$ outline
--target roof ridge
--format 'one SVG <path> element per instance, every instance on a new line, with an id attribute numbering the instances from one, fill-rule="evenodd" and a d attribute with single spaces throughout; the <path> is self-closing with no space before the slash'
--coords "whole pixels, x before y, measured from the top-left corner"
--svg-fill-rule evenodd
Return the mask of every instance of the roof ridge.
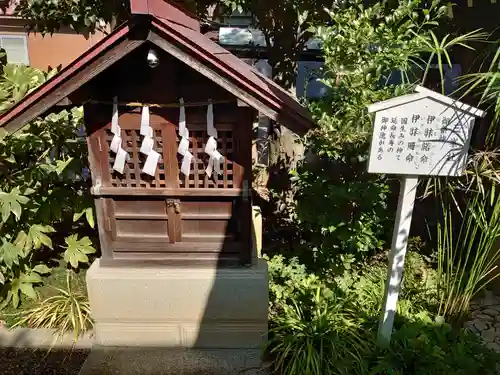
<path id="1" fill-rule="evenodd" d="M 199 32 L 201 27 L 201 24 L 197 16 L 190 13 L 185 9 L 181 9 L 179 5 L 170 0 L 130 0 L 130 7 L 132 15 L 143 15 L 145 14 L 170 21 Z"/>

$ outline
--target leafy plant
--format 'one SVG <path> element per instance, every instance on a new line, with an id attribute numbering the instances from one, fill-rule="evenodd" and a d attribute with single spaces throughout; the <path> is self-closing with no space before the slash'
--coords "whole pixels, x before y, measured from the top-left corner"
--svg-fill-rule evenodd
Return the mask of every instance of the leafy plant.
<path id="1" fill-rule="evenodd" d="M 421 255 L 411 250 L 407 255 L 404 275 L 397 308 L 397 319 L 407 321 L 432 322 L 437 313 L 438 303 L 437 292 L 438 280 L 436 271 L 432 268 L 432 264 Z M 354 300 L 363 302 L 358 309 L 367 317 L 371 317 L 377 320 L 381 310 L 387 275 L 387 257 L 378 256 L 375 260 L 369 260 L 358 265 L 353 269 L 335 278 L 337 285 L 343 292 Z"/>
<path id="2" fill-rule="evenodd" d="M 408 253 L 392 343 L 388 349 L 378 348 L 374 346 L 387 270 L 387 257 L 377 256 L 359 265 L 330 281 L 311 273 L 295 259 L 287 261 L 282 256 L 276 256 L 268 260 L 270 273 L 270 340 L 266 349 L 273 360 L 272 370 L 277 374 L 294 374 L 423 375 L 459 374 L 482 373 L 495 374 L 498 355 L 485 347 L 477 337 L 457 329 L 449 325 L 435 322 L 439 307 L 438 274 L 431 260 L 413 250 Z M 423 245 L 419 239 L 412 239 L 413 249 L 418 249 Z"/>
<path id="3" fill-rule="evenodd" d="M 291 304 L 283 305 L 283 312 L 275 317 L 274 326 L 270 331 L 271 338 L 267 346 L 269 353 L 274 357 L 273 370 L 280 374 L 307 374 L 316 375 L 337 373 L 341 374 L 346 373 L 342 369 L 346 364 L 357 363 L 362 363 L 362 354 L 366 351 L 370 344 L 360 333 L 361 322 L 350 308 L 346 300 L 336 296 L 326 297 L 319 286 L 313 295 L 310 304 L 302 304 L 298 301 L 312 297 L 310 295 L 305 296 L 297 295 L 297 300 Z"/>
<path id="4" fill-rule="evenodd" d="M 500 232 L 500 223 L 499 219 L 500 207 L 497 203 L 499 179 L 498 174 L 500 156 L 497 143 L 498 125 L 498 100 L 500 93 L 498 82 L 499 58 L 498 41 L 492 43 L 493 53 L 486 71 L 469 74 L 462 78 L 464 95 L 473 94 L 480 96 L 479 104 L 493 109 L 492 121 L 481 149 L 471 151 L 465 176 L 459 179 L 434 179 L 428 184 L 425 196 L 432 195 L 437 202 L 441 220 L 435 225 L 438 260 L 438 268 L 440 280 L 440 314 L 447 317 L 450 321 L 458 323 L 467 315 L 471 299 L 498 276 L 497 263 L 500 259 L 500 252 L 496 245 Z M 435 228 L 430 225 L 431 233 Z"/>
<path id="5" fill-rule="evenodd" d="M 305 265 L 299 263 L 298 258 L 293 258 L 287 261 L 281 254 L 270 258 L 264 255 L 264 259 L 268 261 L 269 277 L 269 282 L 270 320 L 282 312 L 283 307 L 291 304 L 297 301 L 297 296 L 300 295 L 309 299 L 314 296 L 318 288 L 322 289 L 324 293 L 332 295 L 332 293 L 325 284 L 318 276 L 311 273 L 306 269 Z"/>
<path id="6" fill-rule="evenodd" d="M 25 326 L 33 328 L 46 328 L 51 329 L 56 328 L 56 339 L 68 332 L 73 332 L 75 342 L 79 336 L 89 330 L 93 324 L 90 308 L 87 296 L 76 288 L 73 281 L 73 271 L 68 270 L 66 273 L 66 288 L 52 287 L 55 294 L 41 301 L 32 308 L 16 315 L 16 323 L 11 327 Z"/>
<path id="7" fill-rule="evenodd" d="M 451 374 L 466 375 L 475 373 L 482 374 L 499 374 L 496 364 L 500 356 L 483 345 L 479 338 L 470 333 L 453 329 L 446 325 L 441 325 L 406 323 L 397 328 L 392 337 L 392 342 L 389 349 L 376 349 L 370 356 L 370 371 L 362 374 L 393 375 L 432 375 Z"/>
<path id="8" fill-rule="evenodd" d="M 118 20 L 122 20 L 126 18 L 129 13 L 129 2 L 122 0 L 105 1 L 101 0 L 80 1 L 68 0 L 52 1 L 48 2 L 43 0 L 22 0 L 16 3 L 16 14 L 26 19 L 33 20 L 36 30 L 44 34 L 53 32 L 58 30 L 63 26 L 70 27 L 79 32 L 92 32 L 96 30 L 106 30 L 106 26 L 111 23 L 116 24 Z"/>
<path id="9" fill-rule="evenodd" d="M 88 261 L 88 255 L 95 252 L 88 235 L 93 235 L 88 225 L 93 226 L 92 201 L 89 195 L 89 183 L 82 174 L 86 167 L 86 145 L 78 133 L 82 126 L 82 109 L 76 108 L 35 120 L 20 132 L 13 134 L 2 133 L 0 137 L 0 299 L 2 306 L 11 303 L 16 308 L 23 298 L 35 299 L 37 295 L 33 288 L 43 283 L 42 275 L 51 271 L 49 265 L 58 261 L 61 256 L 66 257 L 74 268 Z M 0 76 L 0 110 L 5 110 L 55 73 L 45 74 L 35 69 L 19 65 L 5 65 Z M 66 242 L 67 248 L 63 248 L 64 236 L 70 234 Z M 81 219 L 82 215 L 86 218 L 87 224 Z M 87 235 L 78 240 L 83 233 Z"/>
<path id="10" fill-rule="evenodd" d="M 64 261 L 70 264 L 74 268 L 78 268 L 79 263 L 87 264 L 89 261 L 88 255 L 96 252 L 89 238 L 85 237 L 79 240 L 77 236 L 78 235 L 74 234 L 67 237 L 65 241 L 67 245 L 66 249 L 64 253 Z"/>
<path id="11" fill-rule="evenodd" d="M 442 222 L 438 222 L 436 226 L 439 280 L 440 290 L 440 314 L 447 317 L 453 321 L 459 322 L 468 314 L 470 302 L 476 294 L 482 290 L 499 275 L 495 270 L 500 259 L 500 251 L 497 246 L 497 242 L 500 235 L 500 208 L 499 193 L 497 188 L 500 181 L 495 173 L 489 173 L 498 169 L 498 152 L 477 152 L 470 162 L 471 168 L 466 178 L 459 182 L 451 182 L 445 185 L 449 188 L 441 192 L 439 196 L 441 204 Z"/>
<path id="12" fill-rule="evenodd" d="M 320 100 L 310 103 L 310 107 L 319 125 L 317 129 L 309 134 L 304 140 L 310 155 L 292 174 L 293 187 L 297 192 L 295 198 L 296 221 L 304 233 L 304 238 L 312 250 L 313 259 L 307 262 L 320 265 L 326 262 L 334 269 L 348 268 L 356 261 L 365 259 L 385 246 L 385 233 L 390 233 L 392 214 L 388 207 L 391 181 L 384 176 L 367 174 L 367 166 L 369 143 L 372 126 L 372 118 L 367 112 L 367 105 L 409 92 L 423 73 L 422 62 L 428 52 L 427 40 L 431 39 L 430 33 L 444 16 L 446 10 L 436 1 L 427 6 L 421 1 L 375 2 L 368 6 L 362 1 L 337 2 L 326 11 L 330 19 L 329 26 L 319 25 L 311 29 L 322 43 L 324 50 L 325 64 L 322 70 L 323 82 L 328 88 L 326 96 Z"/>
<path id="13" fill-rule="evenodd" d="M 450 54 L 451 51 L 456 45 L 467 49 L 474 50 L 470 43 L 479 42 L 483 42 L 487 39 L 488 34 L 479 30 L 475 30 L 458 36 L 453 38 L 449 34 L 440 39 L 435 34 L 431 29 L 428 34 L 423 37 L 422 36 L 418 36 L 426 46 L 425 51 L 429 53 L 428 63 L 426 64 L 424 74 L 422 78 L 422 84 L 426 83 L 431 65 L 430 62 L 436 59 L 440 80 L 439 85 L 444 95 L 444 67 L 447 66 L 451 67 L 452 65 Z"/>
<path id="14" fill-rule="evenodd" d="M 493 116 L 486 139 L 486 143 L 490 148 L 494 148 L 498 147 L 498 124 L 500 124 L 500 39 L 492 42 L 492 53 L 487 55 L 482 66 L 480 71 L 466 75 L 461 78 L 463 85 L 463 96 L 470 94 L 474 94 L 478 95 L 480 104 L 487 106 L 493 112 Z M 486 70 L 482 70 L 486 64 Z"/>
<path id="15" fill-rule="evenodd" d="M 3 75 L 0 93 L 0 112 L 3 112 L 22 99 L 22 98 L 47 80 L 53 77 L 58 71 L 55 69 L 51 70 L 47 73 L 21 64 L 8 64 L 2 65 L 3 71 Z"/>

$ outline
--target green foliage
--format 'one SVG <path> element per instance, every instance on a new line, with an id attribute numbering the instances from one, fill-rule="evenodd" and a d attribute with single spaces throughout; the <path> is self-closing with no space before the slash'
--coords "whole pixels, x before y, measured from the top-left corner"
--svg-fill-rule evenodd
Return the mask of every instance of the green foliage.
<path id="1" fill-rule="evenodd" d="M 436 236 L 440 290 L 440 314 L 455 322 L 460 322 L 468 313 L 471 300 L 500 274 L 496 271 L 497 264 L 500 259 L 500 250 L 497 245 L 500 234 L 500 200 L 498 187 L 500 182 L 496 172 L 499 166 L 500 155 L 497 151 L 489 152 L 476 152 L 470 161 L 467 175 L 459 181 L 449 181 L 443 180 L 442 189 L 438 193 L 439 204 L 441 219 L 436 226 Z"/>
<path id="2" fill-rule="evenodd" d="M 344 371 L 343 368 L 350 367 L 354 363 L 362 363 L 362 356 L 369 344 L 360 334 L 361 320 L 356 317 L 355 311 L 351 310 L 345 299 L 334 295 L 328 298 L 323 294 L 320 286 L 312 296 L 299 294 L 295 296 L 297 300 L 310 299 L 310 304 L 295 302 L 290 305 L 283 305 L 283 313 L 277 316 L 274 322 L 275 326 L 270 332 L 271 338 L 268 344 L 269 352 L 274 358 L 273 366 L 276 373 L 285 374 L 306 374 L 317 375 L 337 373 L 342 374 L 353 373 Z"/>
<path id="3" fill-rule="evenodd" d="M 26 196 L 21 195 L 19 190 L 16 186 L 10 193 L 0 192 L 0 202 L 1 216 L 2 222 L 6 222 L 9 218 L 12 212 L 16 220 L 19 220 L 21 215 L 22 209 L 21 204 L 27 204 L 29 200 Z"/>
<path id="4" fill-rule="evenodd" d="M 16 7 L 16 14 L 21 17 L 27 19 L 32 20 L 35 29 L 43 34 L 52 33 L 65 26 L 73 28 L 75 31 L 83 33 L 88 32 L 93 32 L 100 29 L 104 31 L 108 24 L 114 23 L 118 20 L 126 18 L 129 13 L 129 0 L 54 0 L 50 1 L 42 0 L 21 0 Z"/>
<path id="5" fill-rule="evenodd" d="M 55 340 L 68 332 L 73 332 L 75 342 L 81 334 L 89 330 L 93 324 L 89 303 L 86 294 L 81 292 L 75 284 L 73 272 L 69 270 L 66 273 L 66 282 L 65 287 L 52 287 L 52 295 L 42 300 L 35 306 L 26 311 L 15 315 L 15 322 L 12 328 L 20 326 L 34 328 L 42 328 L 57 329 Z"/>
<path id="6" fill-rule="evenodd" d="M 284 306 L 294 303 L 296 296 L 310 297 L 314 296 L 318 288 L 322 289 L 324 293 L 331 295 L 332 293 L 324 284 L 322 280 L 317 276 L 308 272 L 305 266 L 299 263 L 299 259 L 295 258 L 286 261 L 282 255 L 278 255 L 271 258 L 263 257 L 268 260 L 270 293 L 270 313 L 271 319 L 281 313 Z"/>
<path id="7" fill-rule="evenodd" d="M 268 62 L 272 66 L 274 79 L 284 87 L 291 87 L 296 84 L 298 57 L 299 53 L 303 51 L 306 43 L 312 37 L 312 32 L 309 28 L 313 22 L 318 23 L 325 21 L 328 17 L 323 9 L 332 5 L 332 0 L 283 0 L 278 2 L 274 1 L 254 0 L 220 0 L 219 3 L 232 10 L 237 10 L 250 13 L 254 15 L 256 23 L 255 27 L 262 31 L 267 43 Z"/>
<path id="8" fill-rule="evenodd" d="M 493 114 L 492 121 L 488 130 L 486 144 L 490 149 L 497 148 L 499 144 L 498 134 L 499 135 L 498 127 L 500 123 L 500 39 L 491 42 L 491 49 L 483 63 L 480 71 L 462 77 L 464 96 L 468 94 L 475 94 L 479 97 L 481 105 L 486 105 Z"/>
<path id="9" fill-rule="evenodd" d="M 22 99 L 26 95 L 50 78 L 57 74 L 57 70 L 52 70 L 47 73 L 21 64 L 8 64 L 2 66 L 3 70 L 3 76 L 0 93 L 0 112 L 3 112 Z"/>
<path id="10" fill-rule="evenodd" d="M 64 253 L 64 261 L 70 264 L 74 268 L 78 268 L 79 263 L 87 264 L 89 261 L 88 255 L 94 253 L 95 249 L 93 248 L 91 240 L 87 237 L 79 239 L 77 235 L 73 234 L 66 238 L 65 241 L 67 245 L 66 249 Z"/>
<path id="11" fill-rule="evenodd" d="M 492 111 L 491 122 L 480 150 L 472 150 L 465 175 L 459 179 L 437 178 L 429 181 L 426 193 L 436 200 L 440 219 L 434 227 L 430 226 L 430 232 L 436 235 L 435 239 L 438 258 L 438 269 L 440 280 L 440 314 L 459 324 L 468 314 L 471 300 L 498 276 L 497 264 L 500 259 L 500 253 L 497 244 L 500 233 L 499 177 L 498 172 L 500 165 L 500 152 L 498 148 L 499 100 L 500 96 L 499 73 L 500 52 L 498 40 L 491 44 L 491 55 L 488 54 L 480 72 L 467 75 L 462 78 L 464 95 L 473 94 L 478 96 L 480 105 L 488 106 Z M 483 37 L 477 34 L 474 38 Z"/>
<path id="12" fill-rule="evenodd" d="M 431 61 L 435 58 L 439 71 L 441 91 L 444 95 L 444 65 L 452 66 L 450 51 L 453 47 L 458 46 L 472 50 L 474 49 L 468 44 L 475 42 L 483 42 L 488 37 L 487 33 L 480 32 L 478 29 L 465 34 L 460 35 L 454 38 L 447 35 L 440 40 L 439 41 L 433 31 L 428 32 L 430 37 L 421 38 L 427 47 L 427 51 L 430 54 L 429 61 Z M 426 83 L 426 79 L 429 71 L 430 65 L 427 65 L 422 79 L 422 83 Z"/>
<path id="13" fill-rule="evenodd" d="M 88 237 L 77 241 L 77 233 L 89 233 L 88 228 L 81 218 L 83 212 L 88 222 L 93 226 L 94 222 L 91 206 L 92 202 L 88 194 L 89 182 L 81 175 L 86 165 L 86 147 L 84 141 L 77 133 L 82 125 L 82 109 L 75 109 L 57 114 L 51 114 L 44 119 L 37 119 L 23 130 L 14 134 L 4 134 L 0 139 L 0 279 L 1 285 L 0 298 L 3 306 L 10 303 L 17 307 L 23 298 L 38 298 L 34 287 L 43 283 L 42 276 L 51 271 L 48 266 L 52 262 L 58 261 L 62 256 L 70 262 L 73 267 L 88 261 L 88 254 L 95 252 Z M 0 109 L 5 110 L 55 73 L 45 74 L 35 69 L 18 65 L 5 65 L 0 78 L 0 96 L 4 99 L 0 103 Z M 74 232 L 66 241 L 67 249 L 62 246 L 64 235 Z"/>
<path id="14" fill-rule="evenodd" d="M 362 374 L 393 375 L 430 375 L 453 374 L 463 375 L 474 374 L 500 374 L 497 365 L 499 354 L 485 348 L 479 338 L 470 333 L 456 330 L 446 325 L 423 325 L 407 323 L 399 327 L 393 334 L 391 347 L 385 350 L 379 349 L 371 354 L 370 371 Z"/>
<path id="15" fill-rule="evenodd" d="M 365 170 L 366 162 L 355 159 L 359 154 L 360 148 L 346 146 L 343 151 L 343 155 L 324 157 L 312 163 L 307 163 L 294 172 L 292 179 L 298 192 L 296 196 L 296 213 L 299 224 L 305 233 L 305 237 L 314 251 L 312 263 L 319 264 L 330 263 L 332 267 L 349 268 L 353 262 L 369 255 L 384 246 L 384 233 L 388 228 L 390 216 L 387 205 L 389 193 L 389 185 L 384 177 L 367 174 Z"/>
<path id="16" fill-rule="evenodd" d="M 292 181 L 297 192 L 295 209 L 297 222 L 305 233 L 304 237 L 314 252 L 314 262 L 321 264 L 329 262 L 331 267 L 348 268 L 354 262 L 365 258 L 383 247 L 386 234 L 390 232 L 392 214 L 388 208 L 390 181 L 383 175 L 371 175 L 366 172 L 372 120 L 366 109 L 368 104 L 407 93 L 418 80 L 423 70 L 421 62 L 428 51 L 427 41 L 431 38 L 430 33 L 444 14 L 444 9 L 436 2 L 426 9 L 421 1 L 400 1 L 391 7 L 385 2 L 376 2 L 370 6 L 365 6 L 364 2 L 354 0 L 340 3 L 327 11 L 330 21 L 330 26 L 319 25 L 311 29 L 322 42 L 325 53 L 325 65 L 323 71 L 323 81 L 329 89 L 326 97 L 309 105 L 320 127 L 308 135 L 305 140 L 310 155 L 292 174 Z"/>
<path id="17" fill-rule="evenodd" d="M 420 254 L 414 251 L 409 251 L 406 258 L 404 276 L 397 307 L 397 319 L 408 321 L 432 322 L 436 316 L 438 304 L 438 274 L 430 265 L 429 261 Z M 374 261 L 367 261 L 357 266 L 354 270 L 347 272 L 342 276 L 335 279 L 339 286 L 346 294 L 353 296 L 354 300 L 363 301 L 362 310 L 365 316 L 378 317 L 381 310 L 387 275 L 387 266 L 388 260 L 385 256 Z"/>
<path id="18" fill-rule="evenodd" d="M 345 136 L 345 144 L 365 143 L 371 128 L 371 117 L 367 112 L 366 105 L 404 94 L 419 80 L 419 66 L 422 67 L 424 53 L 428 51 L 427 42 L 430 38 L 430 34 L 444 15 L 445 9 L 438 6 L 439 2 L 434 1 L 428 9 L 422 7 L 423 1 L 400 1 L 393 8 L 389 7 L 383 2 L 378 2 L 369 7 L 365 7 L 362 1 L 352 0 L 341 8 L 335 7 L 328 11 L 331 21 L 331 26 L 318 26 L 313 29 L 317 37 L 322 41 L 325 52 L 325 66 L 323 82 L 330 88 L 328 99 L 313 106 L 322 129 L 322 134 L 329 138 L 321 146 L 330 143 L 338 144 Z M 320 146 L 318 152 L 328 152 L 329 148 L 323 149 Z"/>
<path id="19" fill-rule="evenodd" d="M 499 374 L 495 364 L 500 358 L 498 354 L 485 348 L 477 337 L 446 324 L 435 323 L 439 305 L 438 294 L 438 274 L 426 258 L 411 250 L 408 255 L 392 341 L 390 348 L 379 348 L 375 346 L 376 334 L 387 271 L 387 259 L 379 257 L 361 265 L 330 282 L 309 272 L 295 259 L 286 262 L 280 255 L 269 259 L 270 281 L 270 312 L 271 328 L 268 352 L 274 361 L 272 369 L 274 374 L 286 375 L 305 374 L 393 375 L 492 374 Z M 418 248 L 419 241 L 414 239 L 413 244 Z"/>
<path id="20" fill-rule="evenodd" d="M 334 284 L 328 285 L 317 276 L 307 272 L 306 268 L 295 259 L 288 262 L 281 256 L 275 256 L 269 260 L 270 294 L 270 316 L 271 324 L 270 339 L 267 345 L 267 350 L 274 359 L 273 370 L 280 374 L 326 374 L 337 373 L 333 370 L 349 363 L 361 362 L 361 356 L 369 345 L 360 335 L 361 321 L 352 307 L 352 300 L 342 295 L 340 289 L 336 289 Z"/>

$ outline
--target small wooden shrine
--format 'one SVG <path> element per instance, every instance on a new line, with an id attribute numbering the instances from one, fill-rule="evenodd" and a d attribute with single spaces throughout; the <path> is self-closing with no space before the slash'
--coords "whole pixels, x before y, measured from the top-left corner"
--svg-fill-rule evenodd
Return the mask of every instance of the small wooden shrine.
<path id="1" fill-rule="evenodd" d="M 0 117 L 0 125 L 10 131 L 16 131 L 36 117 L 44 114 L 64 98 L 84 108 L 89 156 L 102 254 L 101 264 L 112 265 L 130 261 L 178 263 L 216 263 L 250 264 L 252 260 L 251 231 L 251 162 L 252 127 L 257 111 L 299 133 L 307 130 L 312 125 L 309 115 L 291 95 L 201 34 L 198 21 L 163 0 L 132 0 L 131 6 L 133 17 L 6 113 Z"/>

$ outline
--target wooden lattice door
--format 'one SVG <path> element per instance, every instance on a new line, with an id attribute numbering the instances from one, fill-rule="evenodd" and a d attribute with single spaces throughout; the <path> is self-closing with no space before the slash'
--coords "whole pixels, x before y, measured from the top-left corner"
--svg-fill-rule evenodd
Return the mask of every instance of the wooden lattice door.
<path id="1" fill-rule="evenodd" d="M 210 157 L 204 152 L 208 137 L 203 116 L 194 116 L 189 120 L 190 142 L 189 150 L 193 156 L 189 176 L 179 172 L 183 157 L 177 153 L 179 141 L 176 114 L 171 111 L 152 111 L 151 124 L 153 130 L 154 148 L 161 156 L 154 176 L 148 176 L 141 171 L 147 157 L 139 152 L 142 139 L 139 133 L 140 112 L 136 111 L 122 114 L 120 119 L 122 146 L 130 157 L 122 174 L 112 170 L 115 154 L 108 149 L 113 136 L 110 131 L 109 115 L 103 118 L 103 108 L 86 110 L 86 120 L 89 125 L 89 144 L 95 184 L 100 184 L 100 188 L 93 192 L 100 197 L 96 205 L 100 209 L 104 228 L 101 238 L 111 250 L 110 257 L 114 259 L 129 259 L 142 258 L 193 261 L 229 261 L 248 262 L 251 254 L 250 235 L 250 202 L 248 194 L 249 175 L 251 166 L 251 116 L 245 108 L 233 108 L 219 116 L 215 125 L 218 132 L 218 149 L 224 156 L 221 174 L 210 177 L 205 172 Z"/>

